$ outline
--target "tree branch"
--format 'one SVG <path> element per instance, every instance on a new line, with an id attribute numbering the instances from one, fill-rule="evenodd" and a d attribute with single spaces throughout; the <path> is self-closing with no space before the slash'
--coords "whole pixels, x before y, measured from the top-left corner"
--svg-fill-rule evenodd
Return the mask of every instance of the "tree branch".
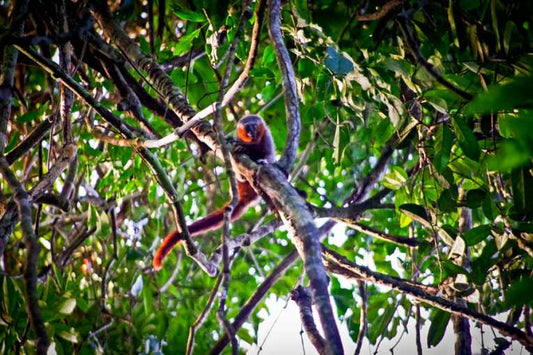
<path id="1" fill-rule="evenodd" d="M 371 227 L 355 222 L 349 223 L 348 221 L 347 225 L 351 228 L 360 232 L 398 245 L 416 247 L 421 243 L 417 239 L 405 237 L 398 236 L 385 233 L 377 230 Z"/>
<path id="2" fill-rule="evenodd" d="M 40 248 L 37 238 L 34 232 L 33 227 L 31 207 L 28 194 L 10 169 L 7 161 L 4 156 L 0 156 L 0 171 L 4 177 L 13 193 L 17 205 L 21 223 L 21 228 L 27 251 L 27 259 L 24 272 L 24 279 L 26 288 L 25 292 L 26 302 L 30 322 L 37 337 L 37 354 L 46 354 L 49 342 L 38 302 L 39 298 L 37 290 L 37 266 Z"/>
<path id="3" fill-rule="evenodd" d="M 269 30 L 269 34 L 275 50 L 277 62 L 281 72 L 281 76 L 283 91 L 285 99 L 285 106 L 287 125 L 287 135 L 286 144 L 282 155 L 278 163 L 282 170 L 288 173 L 295 158 L 298 146 L 301 128 L 298 97 L 294 72 L 289 54 L 282 37 L 281 28 L 281 0 L 269 0 L 270 15 Z"/>
<path id="4" fill-rule="evenodd" d="M 34 147 L 44 138 L 50 129 L 53 125 L 55 120 L 54 120 L 53 116 L 48 116 L 33 129 L 27 137 L 14 148 L 6 154 L 5 158 L 10 165 L 12 164 Z"/>
<path id="5" fill-rule="evenodd" d="M 405 280 L 399 279 L 392 276 L 378 273 L 363 266 L 356 265 L 337 253 L 329 249 L 323 248 L 328 270 L 345 274 L 344 271 L 349 270 L 366 281 L 386 286 L 398 291 L 415 297 L 421 301 L 432 306 L 457 315 L 469 318 L 492 327 L 500 331 L 503 335 L 508 336 L 524 345 L 528 351 L 533 351 L 533 339 L 519 329 L 505 323 L 497 320 L 490 316 L 476 312 L 466 307 L 449 300 L 442 298 L 423 289 L 428 287 Z"/>
<path id="6" fill-rule="evenodd" d="M 418 43 L 408 24 L 408 19 L 404 17 L 399 19 L 400 28 L 410 48 L 412 53 L 417 61 L 424 66 L 428 73 L 432 76 L 441 84 L 455 93 L 461 97 L 466 100 L 471 100 L 474 96 L 453 84 L 444 78 L 441 74 L 437 72 L 434 66 L 426 60 L 422 54 Z"/>
<path id="7" fill-rule="evenodd" d="M 320 334 L 317 328 L 313 317 L 312 302 L 311 292 L 310 289 L 299 285 L 297 288 L 291 291 L 291 299 L 296 302 L 299 308 L 300 316 L 304 329 L 309 339 L 319 354 L 324 354 L 326 347 L 326 341 Z"/>
<path id="8" fill-rule="evenodd" d="M 368 298 L 366 289 L 366 285 L 364 281 L 358 281 L 357 284 L 358 284 L 359 294 L 361 298 L 360 317 L 360 322 L 359 333 L 357 338 L 357 342 L 356 349 L 354 353 L 355 355 L 359 355 L 361 350 L 368 327 L 367 313 L 368 307 Z"/>
<path id="9" fill-rule="evenodd" d="M 188 233 L 185 216 L 179 200 L 178 194 L 168 176 L 165 172 L 158 159 L 147 148 L 137 148 L 136 150 L 150 168 L 158 183 L 162 188 L 170 201 L 177 227 L 182 231 L 185 239 L 185 244 L 188 255 L 196 261 L 203 270 L 211 276 L 214 276 L 217 272 L 216 268 L 198 248 L 193 244 Z M 54 63 L 28 48 L 23 47 L 16 45 L 18 49 L 41 67 L 63 83 L 86 103 L 94 109 L 98 114 L 119 131 L 126 139 L 133 139 L 134 137 L 132 133 L 126 125 L 99 102 L 94 99 L 86 90 L 69 76 L 67 75 Z"/>
<path id="10" fill-rule="evenodd" d="M 325 334 L 327 352 L 333 354 L 343 353 L 342 343 L 338 331 L 329 298 L 328 285 L 329 281 L 322 262 L 318 232 L 314 224 L 313 217 L 305 201 L 293 187 L 288 183 L 283 172 L 272 165 L 261 165 L 254 176 L 253 181 L 257 182 L 260 189 L 270 198 L 292 236 L 292 240 L 304 262 L 304 267 L 309 278 L 314 300 Z"/>
<path id="11" fill-rule="evenodd" d="M 14 81 L 15 69 L 18 57 L 18 51 L 12 46 L 3 46 L 1 62 L 2 63 L 0 77 L 0 154 L 3 154 L 7 141 L 7 125 L 11 115 L 11 100 L 14 87 Z M 21 36 L 24 29 L 24 21 L 29 1 L 27 0 L 15 0 L 11 16 L 11 22 L 9 32 L 15 36 Z"/>

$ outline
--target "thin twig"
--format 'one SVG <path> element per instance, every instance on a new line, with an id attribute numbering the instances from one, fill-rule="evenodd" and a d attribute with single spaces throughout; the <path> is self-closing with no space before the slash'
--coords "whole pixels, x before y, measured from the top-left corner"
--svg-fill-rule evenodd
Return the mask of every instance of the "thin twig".
<path id="1" fill-rule="evenodd" d="M 276 59 L 281 72 L 281 76 L 284 98 L 285 96 L 285 107 L 287 126 L 287 137 L 285 147 L 282 155 L 278 163 L 283 170 L 288 173 L 295 158 L 298 146 L 301 128 L 298 96 L 294 71 L 289 54 L 282 37 L 281 28 L 281 0 L 269 0 L 270 17 L 269 26 L 269 35 L 275 49 Z M 336 339 L 330 339 L 332 342 Z"/>
<path id="2" fill-rule="evenodd" d="M 368 326 L 367 314 L 368 304 L 368 299 L 366 289 L 366 285 L 364 281 L 358 281 L 357 283 L 359 291 L 359 294 L 361 298 L 360 315 L 360 320 L 359 333 L 358 335 L 356 349 L 354 353 L 355 355 L 359 355 L 362 347 Z"/>
<path id="3" fill-rule="evenodd" d="M 242 13 L 240 17 L 235 36 L 228 52 L 228 60 L 221 83 L 215 113 L 214 129 L 217 135 L 218 143 L 222 150 L 226 173 L 230 184 L 231 200 L 224 210 L 223 214 L 222 251 L 222 261 L 223 265 L 222 276 L 222 289 L 220 295 L 219 307 L 217 312 L 217 316 L 231 341 L 233 355 L 238 355 L 238 344 L 234 330 L 226 317 L 226 302 L 229 291 L 230 275 L 230 268 L 229 251 L 227 243 L 230 234 L 231 216 L 235 207 L 239 201 L 236 179 L 236 174 L 232 164 L 230 153 L 230 148 L 225 139 L 222 127 L 222 102 L 224 98 L 224 91 L 229 82 L 233 66 L 233 62 L 238 44 L 246 23 L 251 16 L 248 0 L 242 1 Z"/>
<path id="4" fill-rule="evenodd" d="M 398 245 L 415 247 L 419 245 L 421 242 L 416 239 L 394 235 L 388 234 L 377 230 L 369 226 L 364 225 L 360 223 L 347 223 L 347 226 L 360 232 L 381 239 Z"/>
<path id="5" fill-rule="evenodd" d="M 473 97 L 473 95 L 469 93 L 458 87 L 454 84 L 445 79 L 441 74 L 437 72 L 434 66 L 426 60 L 422 54 L 418 43 L 410 27 L 409 27 L 407 18 L 400 18 L 398 22 L 400 24 L 400 28 L 414 56 L 418 62 L 424 66 L 430 75 L 434 77 L 441 84 L 466 100 L 471 100 Z"/>

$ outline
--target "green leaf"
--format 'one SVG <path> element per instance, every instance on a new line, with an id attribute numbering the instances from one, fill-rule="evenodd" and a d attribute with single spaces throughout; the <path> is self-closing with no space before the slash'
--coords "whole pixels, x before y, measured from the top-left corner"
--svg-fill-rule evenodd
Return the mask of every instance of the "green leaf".
<path id="1" fill-rule="evenodd" d="M 370 323 L 370 327 L 368 332 L 368 336 L 371 343 L 374 343 L 378 337 L 384 335 L 391 320 L 394 314 L 395 308 L 394 302 L 390 304 L 387 304 L 383 314 L 377 318 L 377 319 Z"/>
<path id="2" fill-rule="evenodd" d="M 442 172 L 447 165 L 449 161 L 451 151 L 453 143 L 453 137 L 452 133 L 450 129 L 447 125 L 443 124 L 439 128 L 436 135 L 435 150 L 435 155 L 433 160 L 433 164 L 437 170 L 437 171 Z"/>
<path id="3" fill-rule="evenodd" d="M 448 21 L 450 25 L 451 30 L 453 39 L 453 43 L 458 49 L 460 45 L 459 42 L 457 34 L 457 29 L 453 10 L 453 6 L 454 2 L 453 1 L 449 1 L 448 10 L 447 8 Z"/>
<path id="4" fill-rule="evenodd" d="M 255 342 L 255 338 L 251 336 L 247 328 L 242 327 L 242 329 L 241 327 L 237 333 L 237 336 L 242 340 L 249 344 L 254 344 Z"/>
<path id="5" fill-rule="evenodd" d="M 407 180 L 408 176 L 406 172 L 400 167 L 392 167 L 390 172 L 384 176 L 383 180 L 383 184 L 384 186 L 393 190 L 397 190 L 400 189 Z"/>
<path id="6" fill-rule="evenodd" d="M 529 296 L 533 294 L 533 277 L 529 276 L 516 281 L 512 282 L 509 288 L 506 293 L 506 302 L 508 306 L 528 305 L 533 306 L 533 297 Z"/>
<path id="7" fill-rule="evenodd" d="M 431 321 L 430 327 L 428 332 L 427 341 L 428 348 L 438 345 L 442 339 L 445 333 L 448 323 L 450 319 L 450 313 L 439 309 L 434 309 L 432 312 L 430 317 Z"/>
<path id="8" fill-rule="evenodd" d="M 452 118 L 452 123 L 460 146 L 466 156 L 475 161 L 478 161 L 480 156 L 480 150 L 478 142 L 474 134 L 468 125 L 464 120 Z"/>
<path id="9" fill-rule="evenodd" d="M 78 335 L 75 330 L 74 328 L 71 328 L 67 330 L 62 330 L 57 333 L 58 336 L 72 343 L 77 344 L 78 342 Z"/>
<path id="10" fill-rule="evenodd" d="M 476 208 L 480 207 L 484 199 L 488 198 L 488 196 L 485 190 L 479 189 L 472 189 L 474 190 L 469 190 L 466 195 L 466 203 L 468 207 L 473 209 Z"/>
<path id="11" fill-rule="evenodd" d="M 189 51 L 192 47 L 195 39 L 199 37 L 202 28 L 198 28 L 198 29 L 181 37 L 176 45 L 174 49 L 174 55 L 181 55 Z"/>
<path id="12" fill-rule="evenodd" d="M 473 246 L 486 239 L 486 237 L 490 235 L 491 231 L 491 226 L 489 225 L 482 225 L 472 228 L 465 233 L 464 234 L 464 239 L 468 247 L 469 246 Z"/>
<path id="13" fill-rule="evenodd" d="M 342 55 L 333 47 L 329 46 L 327 50 L 327 55 L 325 60 L 325 64 L 327 68 L 331 70 L 334 74 L 339 76 L 343 76 L 352 71 L 354 67 L 352 63 L 349 59 Z"/>
<path id="14" fill-rule="evenodd" d="M 466 112 L 471 114 L 476 113 L 481 114 L 495 112 L 500 110 L 520 108 L 521 107 L 530 107 L 533 103 L 533 97 L 531 94 L 531 89 L 533 86 L 533 76 L 528 76 L 526 77 L 515 77 L 509 82 L 503 85 L 499 84 L 491 86 L 486 92 L 483 92 L 474 99 L 466 108 Z"/>
<path id="15" fill-rule="evenodd" d="M 31 122 L 36 119 L 42 116 L 44 108 L 39 110 L 33 111 L 29 111 L 17 117 L 15 120 L 16 123 L 26 123 Z"/>
<path id="16" fill-rule="evenodd" d="M 514 169 L 511 174 L 511 178 L 513 194 L 513 207 L 511 213 L 512 218 L 519 221 L 529 221 L 533 216 L 533 198 L 533 178 L 531 174 L 531 170 L 527 168 L 521 168 L 517 169 Z"/>
<path id="17" fill-rule="evenodd" d="M 511 40 L 511 36 L 513 32 L 517 32 L 517 28 L 515 23 L 512 21 L 507 21 L 505 27 L 504 31 L 503 42 L 504 51 L 507 55 L 509 52 Z"/>
<path id="18" fill-rule="evenodd" d="M 144 285 L 142 292 L 143 294 L 143 303 L 146 315 L 147 314 L 151 314 L 153 311 L 153 303 L 154 305 L 153 298 L 153 294 L 152 285 L 149 281 L 148 279 L 143 281 Z"/>
<path id="19" fill-rule="evenodd" d="M 439 209 L 443 212 L 452 212 L 456 211 L 457 207 L 457 203 L 453 193 L 452 193 L 450 189 L 445 189 L 441 194 L 437 202 Z"/>
<path id="20" fill-rule="evenodd" d="M 266 67 L 267 66 L 270 64 L 274 63 L 275 59 L 275 53 L 274 49 L 272 45 L 267 45 L 269 46 L 266 46 L 263 52 L 262 61 L 262 65 Z"/>
<path id="21" fill-rule="evenodd" d="M 250 72 L 250 76 L 256 78 L 268 78 L 272 79 L 276 77 L 275 76 L 273 72 L 269 68 L 263 67 L 259 67 L 252 69 Z"/>
<path id="22" fill-rule="evenodd" d="M 425 208 L 419 205 L 415 204 L 404 204 L 399 206 L 399 210 L 404 214 L 413 220 L 418 222 L 427 227 L 431 227 L 431 224 Z"/>
<path id="23" fill-rule="evenodd" d="M 180 18 L 187 21 L 196 22 L 203 22 L 207 21 L 207 20 L 205 16 L 202 11 L 196 12 L 194 12 L 190 10 L 182 8 L 177 2 L 172 2 L 170 6 L 175 15 Z"/>
<path id="24" fill-rule="evenodd" d="M 514 139 L 509 139 L 501 142 L 495 155 L 491 156 L 487 159 L 487 164 L 488 170 L 493 171 L 507 172 L 513 169 L 522 167 L 528 163 L 530 159 L 530 154 L 521 143 Z"/>
<path id="25" fill-rule="evenodd" d="M 300 78 L 304 78 L 311 77 L 316 66 L 315 66 L 314 62 L 309 59 L 305 58 L 303 58 L 298 61 L 298 72 L 300 76 Z"/>
<path id="26" fill-rule="evenodd" d="M 442 263 L 443 268 L 449 278 L 450 277 L 455 276 L 461 274 L 468 275 L 468 271 L 462 267 L 454 263 L 453 261 L 449 260 L 443 260 Z"/>
<path id="27" fill-rule="evenodd" d="M 500 52 L 500 35 L 497 16 L 498 12 L 496 8 L 497 5 L 496 0 L 491 0 L 490 6 L 491 8 L 491 13 L 492 25 L 496 38 L 496 44 L 495 42 L 496 47 L 496 51 Z"/>

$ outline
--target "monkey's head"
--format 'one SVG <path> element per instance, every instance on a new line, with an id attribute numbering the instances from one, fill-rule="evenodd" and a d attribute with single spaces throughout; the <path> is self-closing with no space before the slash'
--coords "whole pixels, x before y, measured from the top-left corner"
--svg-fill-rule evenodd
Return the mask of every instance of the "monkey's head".
<path id="1" fill-rule="evenodd" d="M 259 116 L 253 115 L 243 117 L 238 123 L 237 130 L 237 137 L 243 142 L 248 143 L 259 142 L 263 136 L 265 129 L 265 125 L 263 120 Z"/>

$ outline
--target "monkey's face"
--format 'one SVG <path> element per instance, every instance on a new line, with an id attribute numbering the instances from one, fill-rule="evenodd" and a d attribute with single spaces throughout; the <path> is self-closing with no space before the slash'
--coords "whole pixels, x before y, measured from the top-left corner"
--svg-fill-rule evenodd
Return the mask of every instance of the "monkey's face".
<path id="1" fill-rule="evenodd" d="M 263 124 L 261 120 L 252 116 L 249 116 L 239 122 L 237 132 L 238 138 L 242 141 L 246 143 L 259 142 L 264 132 L 264 128 Z"/>

